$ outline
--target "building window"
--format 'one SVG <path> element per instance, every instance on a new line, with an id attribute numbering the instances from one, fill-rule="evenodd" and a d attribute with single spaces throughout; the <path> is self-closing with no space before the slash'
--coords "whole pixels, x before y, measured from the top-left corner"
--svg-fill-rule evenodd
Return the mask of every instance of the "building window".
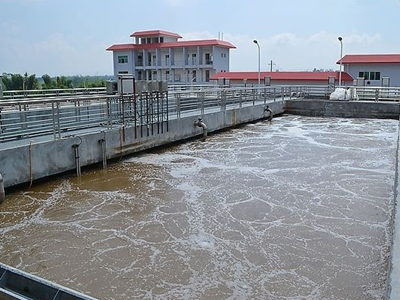
<path id="1" fill-rule="evenodd" d="M 194 52 L 192 55 L 192 65 L 196 65 L 197 63 L 196 55 L 197 56 Z"/>
<path id="2" fill-rule="evenodd" d="M 165 79 L 166 81 L 170 81 L 170 72 L 169 71 L 165 71 Z"/>
<path id="3" fill-rule="evenodd" d="M 128 74 L 128 71 L 119 71 L 118 74 Z"/>
<path id="4" fill-rule="evenodd" d="M 128 56 L 118 56 L 118 63 L 122 64 L 124 63 L 128 63 Z"/>
<path id="5" fill-rule="evenodd" d="M 212 64 L 211 54 L 209 53 L 205 53 L 205 61 L 206 65 L 208 65 Z"/>
<path id="6" fill-rule="evenodd" d="M 222 59 L 224 56 L 222 52 L 221 55 Z"/>
<path id="7" fill-rule="evenodd" d="M 364 78 L 366 80 L 380 80 L 381 78 L 381 72 L 359 72 L 359 76 L 360 78 Z"/>
<path id="8" fill-rule="evenodd" d="M 138 55 L 138 61 L 137 65 L 139 66 L 143 66 L 143 56 L 142 55 Z"/>
<path id="9" fill-rule="evenodd" d="M 160 43 L 163 43 L 164 41 L 164 37 L 160 37 Z"/>
<path id="10" fill-rule="evenodd" d="M 210 82 L 210 70 L 205 70 L 205 80 L 206 82 Z"/>
<path id="11" fill-rule="evenodd" d="M 370 72 L 370 80 L 380 80 L 380 72 Z"/>
<path id="12" fill-rule="evenodd" d="M 170 65 L 170 57 L 168 53 L 166 56 L 165 54 L 165 65 L 168 66 Z"/>

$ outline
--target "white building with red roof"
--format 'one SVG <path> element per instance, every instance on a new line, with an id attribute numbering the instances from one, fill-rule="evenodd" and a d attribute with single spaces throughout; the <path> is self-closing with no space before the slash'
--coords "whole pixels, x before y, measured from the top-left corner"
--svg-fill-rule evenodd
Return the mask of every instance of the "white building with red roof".
<path id="1" fill-rule="evenodd" d="M 358 82 L 360 82 L 366 86 L 400 86 L 400 54 L 360 54 L 354 55 L 347 54 L 342 59 L 342 63 L 344 67 L 344 71 L 348 72 L 354 79 L 359 78 Z M 340 65 L 340 60 L 336 63 Z"/>
<path id="2" fill-rule="evenodd" d="M 166 81 L 170 83 L 204 83 L 209 82 L 211 77 L 218 72 L 229 72 L 230 49 L 237 48 L 229 42 L 216 39 L 202 40 L 180 41 L 182 37 L 178 34 L 171 32 L 159 30 L 136 31 L 130 36 L 134 39 L 133 43 L 125 44 L 117 44 L 110 46 L 107 50 L 113 52 L 114 77 L 116 77 L 120 74 L 133 74 L 137 80 L 159 80 Z"/>

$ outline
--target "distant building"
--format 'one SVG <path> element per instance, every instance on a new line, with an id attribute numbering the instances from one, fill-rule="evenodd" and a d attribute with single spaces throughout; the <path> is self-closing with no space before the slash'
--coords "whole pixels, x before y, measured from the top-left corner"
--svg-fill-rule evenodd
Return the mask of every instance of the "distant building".
<path id="1" fill-rule="evenodd" d="M 260 72 L 261 85 L 322 85 L 335 84 L 337 87 L 339 80 L 339 72 Z M 258 72 L 221 72 L 212 76 L 211 79 L 216 83 L 228 83 L 232 85 L 249 86 L 256 86 L 258 83 Z M 353 85 L 353 79 L 347 72 L 342 72 L 342 85 Z"/>
<path id="2" fill-rule="evenodd" d="M 359 78 L 358 85 L 373 86 L 400 86 L 400 54 L 364 54 L 362 55 L 345 55 L 342 60 L 342 63 L 344 67 L 344 71 L 348 72 L 354 79 Z M 339 64 L 340 60 L 336 63 Z"/>
<path id="3" fill-rule="evenodd" d="M 134 39 L 134 43 L 113 45 L 106 50 L 113 52 L 114 77 L 116 77 L 120 74 L 133 74 L 137 80 L 162 80 L 171 83 L 205 83 L 209 82 L 211 77 L 218 72 L 229 72 L 229 66 L 230 56 L 229 50 L 236 47 L 228 42 L 216 39 L 204 40 L 179 41 L 182 37 L 178 34 L 160 30 L 152 30 L 150 31 L 137 31 L 130 36 Z"/>

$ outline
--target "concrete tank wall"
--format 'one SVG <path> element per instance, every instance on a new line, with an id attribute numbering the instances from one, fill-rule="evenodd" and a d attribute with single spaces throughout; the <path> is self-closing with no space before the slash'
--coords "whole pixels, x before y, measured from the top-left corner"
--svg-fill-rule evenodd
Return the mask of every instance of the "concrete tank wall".
<path id="1" fill-rule="evenodd" d="M 313 100 L 286 100 L 285 113 L 307 116 L 334 117 L 359 118 L 376 118 L 399 119 L 400 107 L 398 103 L 380 102 L 343 101 L 338 101 L 318 100 L 313 99 Z"/>
<path id="2" fill-rule="evenodd" d="M 79 153 L 81 167 L 102 162 L 102 146 L 99 140 L 104 139 L 106 144 L 107 159 L 116 158 L 144 150 L 193 137 L 202 135 L 202 129 L 194 125 L 197 116 L 183 118 L 170 120 L 168 124 L 164 123 L 162 129 L 163 133 L 147 136 L 147 130 L 142 130 L 145 137 L 141 138 L 140 128 L 131 127 L 110 129 L 92 133 L 83 134 L 55 140 L 40 142 L 35 142 L 7 149 L 0 150 L 0 172 L 3 176 L 5 188 L 13 186 L 75 169 L 75 159 L 74 144 L 79 144 Z M 208 133 L 237 125 L 265 118 L 264 104 L 258 105 L 211 113 L 201 116 L 208 129 Z M 268 104 L 275 114 L 284 112 L 284 102 L 276 102 Z M 137 137 L 135 139 L 135 128 Z"/>

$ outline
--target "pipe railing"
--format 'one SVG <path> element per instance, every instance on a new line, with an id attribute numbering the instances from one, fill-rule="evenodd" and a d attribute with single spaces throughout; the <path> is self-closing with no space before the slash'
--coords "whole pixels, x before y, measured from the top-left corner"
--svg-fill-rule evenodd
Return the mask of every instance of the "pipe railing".
<path id="1" fill-rule="evenodd" d="M 28 98 L 47 97 L 53 97 L 68 96 L 91 95 L 106 94 L 106 87 L 99 87 L 95 88 L 82 88 L 60 89 L 52 89 L 30 90 L 15 90 L 3 91 L 3 95 L 2 100 L 16 99 Z"/>
<path id="2" fill-rule="evenodd" d="M 141 93 L 137 95 L 117 95 L 85 96 L 50 98 L 27 98 L 16 100 L 0 101 L 0 142 L 47 135 L 52 135 L 55 140 L 73 134 L 77 130 L 102 128 L 110 129 L 116 126 L 134 126 L 139 128 L 137 135 L 141 137 L 168 131 L 168 119 L 177 118 L 190 114 L 203 115 L 208 112 L 220 111 L 274 101 L 285 100 L 290 94 L 288 90 L 272 87 L 264 87 L 258 93 L 256 88 L 219 88 L 190 91 L 160 92 Z"/>
<path id="3" fill-rule="evenodd" d="M 400 102 L 400 87 L 372 87 L 356 86 L 355 89 L 357 97 L 356 98 L 352 100 L 374 101 L 376 102 L 381 101 L 389 101 Z"/>
<path id="4" fill-rule="evenodd" d="M 157 133 L 163 133 L 168 127 L 168 119 L 173 118 L 179 118 L 190 115 L 203 115 L 211 112 L 228 110 L 270 102 L 301 98 L 320 98 L 328 99 L 333 89 L 327 86 L 269 86 L 260 88 L 254 87 L 225 87 L 190 90 L 141 93 L 137 95 L 84 95 L 75 96 L 28 98 L 0 101 L 0 147 L 2 141 L 7 141 L 46 135 L 51 135 L 56 139 L 73 134 L 75 130 L 103 128 L 110 129 L 116 126 L 134 126 L 140 128 L 138 135 L 142 136 Z M 400 101 L 400 88 L 364 87 L 351 87 L 357 92 L 353 100 L 374 101 Z"/>

